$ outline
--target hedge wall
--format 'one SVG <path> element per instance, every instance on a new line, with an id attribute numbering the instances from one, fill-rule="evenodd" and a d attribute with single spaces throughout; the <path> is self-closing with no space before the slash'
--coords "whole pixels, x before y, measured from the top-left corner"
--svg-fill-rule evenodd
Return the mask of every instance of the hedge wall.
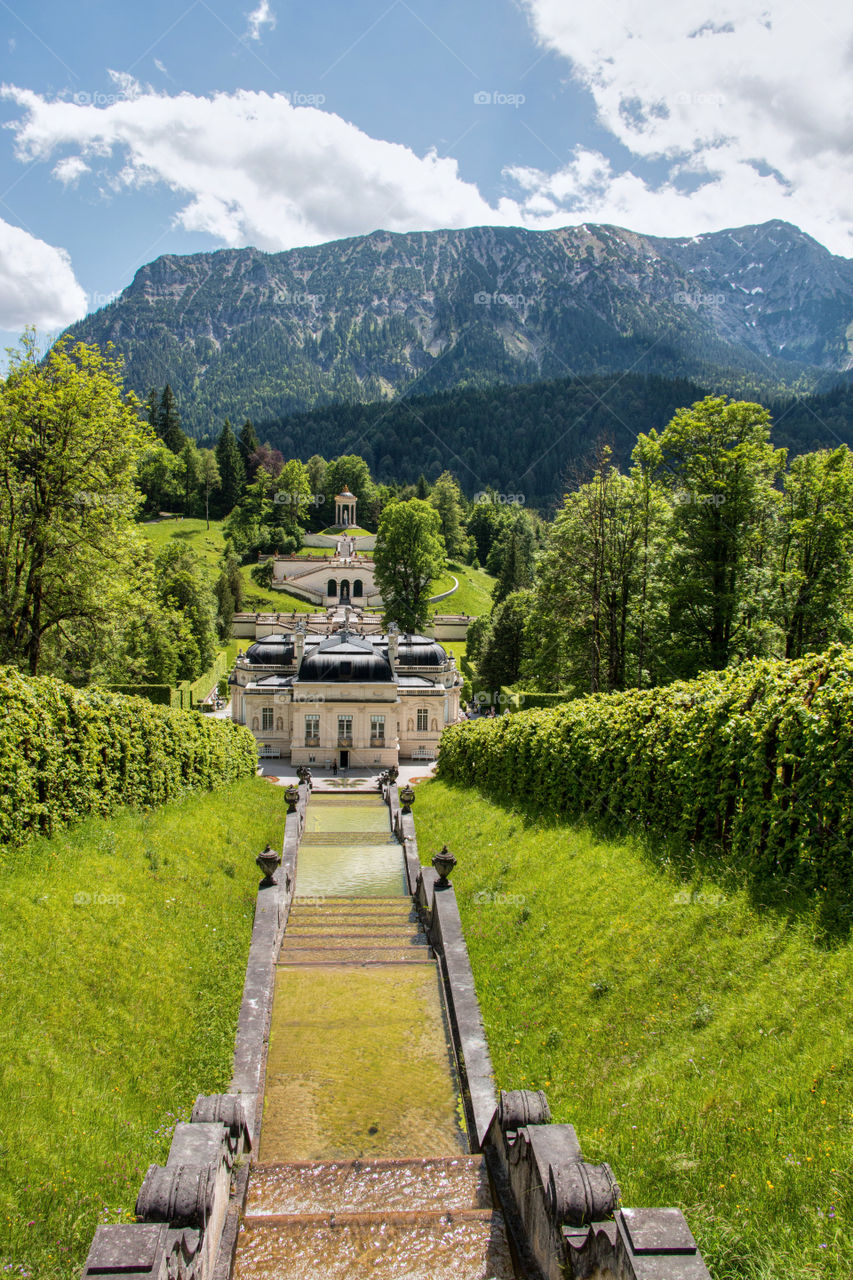
<path id="1" fill-rule="evenodd" d="M 223 649 L 218 654 L 211 667 L 190 685 L 193 704 L 200 702 L 213 690 L 221 676 L 225 674 L 228 669 L 227 659 L 228 655 L 227 650 Z"/>
<path id="2" fill-rule="evenodd" d="M 197 714 L 154 705 L 144 698 L 123 696 L 92 687 L 80 691 L 49 677 L 29 678 L 10 668 L 0 669 L 0 843 L 18 845 L 35 833 L 50 832 L 88 814 L 108 814 L 120 805 L 153 806 L 200 788 L 212 788 L 256 773 L 257 751 L 251 732 L 226 720 L 209 721 Z"/>
<path id="3" fill-rule="evenodd" d="M 550 707 L 572 700 L 573 695 L 567 692 L 547 693 L 532 691 L 515 691 L 511 688 L 506 686 L 501 689 L 501 707 L 508 707 L 512 714 L 522 710 Z"/>
<path id="4" fill-rule="evenodd" d="M 142 684 L 138 685 L 130 684 L 104 685 L 106 691 L 124 695 L 142 697 L 157 705 L 161 705 L 177 707 L 181 707 L 181 696 L 179 691 L 171 686 L 162 684 Z"/>
<path id="5" fill-rule="evenodd" d="M 836 650 L 795 661 L 753 661 L 734 669 L 648 691 L 588 696 L 557 707 L 450 726 L 443 735 L 437 773 L 443 778 L 476 785 L 502 796 L 524 796 L 550 813 L 574 817 L 585 815 L 612 820 L 618 825 L 637 824 L 687 850 L 731 861 L 755 874 L 791 875 L 817 886 L 851 887 L 851 838 L 853 834 L 853 649 Z"/>

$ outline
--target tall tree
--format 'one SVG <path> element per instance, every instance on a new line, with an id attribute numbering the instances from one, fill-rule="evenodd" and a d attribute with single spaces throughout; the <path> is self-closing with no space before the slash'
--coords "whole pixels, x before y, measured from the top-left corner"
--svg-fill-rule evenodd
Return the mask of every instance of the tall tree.
<path id="1" fill-rule="evenodd" d="M 773 485 L 784 468 L 785 453 L 769 444 L 770 422 L 768 411 L 756 403 L 730 401 L 724 397 L 708 397 L 678 412 L 662 431 L 639 436 L 633 461 L 651 473 L 667 491 L 673 506 L 666 589 L 670 628 L 675 639 L 665 657 L 672 675 L 691 677 L 704 668 L 722 669 L 735 653 L 759 653 L 768 642 L 766 622 L 770 610 L 771 570 L 768 551 L 773 513 L 778 497 Z"/>
<path id="2" fill-rule="evenodd" d="M 187 438 L 181 427 L 179 414 L 176 400 L 169 384 L 165 385 L 161 398 L 158 419 L 158 429 L 161 437 L 168 448 L 177 455 L 182 454 Z"/>
<path id="3" fill-rule="evenodd" d="M 214 594 L 204 567 L 195 552 L 189 547 L 171 540 L 157 555 L 155 564 L 159 594 L 162 602 L 177 614 L 181 622 L 178 679 L 195 679 L 211 665 L 216 649 L 216 606 Z"/>
<path id="4" fill-rule="evenodd" d="M 285 464 L 275 479 L 272 496 L 275 512 L 270 518 L 275 525 L 291 534 L 296 533 L 304 523 L 308 512 L 312 494 L 309 476 L 305 464 L 293 458 Z"/>
<path id="5" fill-rule="evenodd" d="M 381 516 L 374 555 L 375 576 L 382 595 L 386 622 L 396 622 L 404 632 L 419 631 L 428 619 L 431 584 L 444 565 L 446 553 L 440 531 L 440 518 L 437 511 L 427 502 L 414 499 L 406 502 L 395 502 L 386 507 Z"/>
<path id="6" fill-rule="evenodd" d="M 260 446 L 260 442 L 252 422 L 246 419 L 238 434 L 238 442 L 246 473 L 248 479 L 253 479 L 256 468 L 256 464 L 253 460 Z"/>
<path id="7" fill-rule="evenodd" d="M 536 543 L 532 522 L 527 512 L 517 507 L 507 519 L 499 536 L 493 544 L 487 560 L 487 567 L 498 579 L 493 590 L 494 603 L 499 603 L 512 593 L 529 587 L 533 580 Z"/>
<path id="8" fill-rule="evenodd" d="M 648 526 L 663 518 L 664 505 L 659 497 L 650 515 L 642 477 L 625 478 L 610 462 L 610 451 L 603 449 L 592 481 L 566 496 L 563 507 L 552 525 L 548 547 L 540 562 L 527 633 L 528 654 L 524 672 L 542 685 L 580 693 L 619 690 L 634 682 L 634 663 L 644 611 L 643 593 L 648 593 L 650 571 L 644 549 L 654 536 Z"/>
<path id="9" fill-rule="evenodd" d="M 221 485 L 221 478 L 216 457 L 215 451 L 210 449 L 201 449 L 200 455 L 199 482 L 205 497 L 205 510 L 206 528 L 210 529 L 210 495 Z"/>
<path id="10" fill-rule="evenodd" d="M 180 455 L 182 471 L 183 489 L 183 510 L 185 517 L 192 514 L 201 476 L 201 461 L 198 448 L 195 442 L 187 438 Z"/>
<path id="11" fill-rule="evenodd" d="M 141 498 L 135 484 L 139 459 L 154 438 L 140 418 L 138 401 L 122 392 L 122 363 L 85 344 L 57 343 L 42 360 L 33 334 L 27 334 L 11 360 L 8 376 L 0 387 L 0 659 L 36 673 L 45 667 L 59 670 L 62 652 L 85 635 L 92 650 L 102 629 L 111 626 L 116 614 L 127 607 L 127 592 L 139 536 L 133 521 Z"/>
<path id="12" fill-rule="evenodd" d="M 441 520 L 441 528 L 448 556 L 452 559 L 458 558 L 464 553 L 467 541 L 462 523 L 464 510 L 459 485 L 453 474 L 445 470 L 435 482 L 429 500 L 438 512 Z M 421 494 L 419 484 L 417 497 L 427 496 Z"/>
<path id="13" fill-rule="evenodd" d="M 777 521 L 777 576 L 780 621 L 784 636 L 785 657 L 798 658 L 811 651 L 819 651 L 836 639 L 849 643 L 853 635 L 849 616 L 853 581 L 853 456 L 845 445 L 833 451 L 824 450 L 794 458 L 784 481 L 784 492 Z"/>
<path id="14" fill-rule="evenodd" d="M 238 503 L 245 489 L 246 474 L 239 447 L 230 422 L 226 419 L 215 450 L 221 481 L 218 491 L 218 504 L 221 514 L 226 515 L 231 512 Z"/>
<path id="15" fill-rule="evenodd" d="M 504 686 L 514 684 L 519 678 L 525 651 L 525 628 L 531 605 L 531 592 L 523 590 L 509 595 L 494 608 L 488 627 L 482 639 L 477 667 L 478 678 L 495 694 Z"/>

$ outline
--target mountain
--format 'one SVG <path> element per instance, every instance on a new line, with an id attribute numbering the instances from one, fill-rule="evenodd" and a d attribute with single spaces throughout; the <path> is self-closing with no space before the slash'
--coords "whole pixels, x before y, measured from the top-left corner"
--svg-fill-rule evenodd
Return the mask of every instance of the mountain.
<path id="1" fill-rule="evenodd" d="M 198 435 L 217 428 L 224 418 L 261 420 L 339 401 L 372 402 L 399 396 L 571 376 L 597 376 L 626 371 L 693 379 L 705 385 L 728 385 L 745 377 L 755 386 L 812 388 L 853 365 L 853 261 L 836 257 L 795 227 L 776 221 L 687 239 L 654 238 L 610 226 L 587 225 L 543 232 L 491 227 L 404 234 L 386 232 L 269 255 L 251 248 L 160 258 L 145 266 L 115 301 L 72 327 L 73 337 L 101 344 L 111 340 L 125 358 L 128 384 L 142 396 L 169 381 L 178 397 L 185 427 Z"/>

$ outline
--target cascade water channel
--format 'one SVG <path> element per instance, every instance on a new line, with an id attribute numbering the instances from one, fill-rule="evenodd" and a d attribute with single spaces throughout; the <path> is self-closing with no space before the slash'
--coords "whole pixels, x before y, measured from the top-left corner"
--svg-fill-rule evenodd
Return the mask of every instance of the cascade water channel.
<path id="1" fill-rule="evenodd" d="M 494 1206 L 482 1156 L 472 1154 L 462 1123 L 462 1106 L 444 1009 L 440 973 L 405 886 L 402 848 L 390 831 L 388 808 L 378 796 L 313 794 L 297 864 L 296 893 L 277 964 L 259 1146 L 251 1171 L 234 1268 L 234 1280 L 337 1280 L 366 1277 L 389 1280 L 510 1280 L 514 1275 L 501 1214 Z"/>

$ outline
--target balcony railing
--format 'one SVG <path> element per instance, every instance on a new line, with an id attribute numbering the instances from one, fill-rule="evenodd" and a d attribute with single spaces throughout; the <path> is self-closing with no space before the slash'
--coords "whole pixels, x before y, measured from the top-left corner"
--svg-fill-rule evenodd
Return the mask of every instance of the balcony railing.
<path id="1" fill-rule="evenodd" d="M 338 747 L 347 748 L 352 748 L 353 744 L 353 740 L 352 736 L 339 736 L 337 742 Z"/>
<path id="2" fill-rule="evenodd" d="M 307 747 L 319 748 L 320 744 L 320 737 L 306 737 L 304 744 Z"/>

